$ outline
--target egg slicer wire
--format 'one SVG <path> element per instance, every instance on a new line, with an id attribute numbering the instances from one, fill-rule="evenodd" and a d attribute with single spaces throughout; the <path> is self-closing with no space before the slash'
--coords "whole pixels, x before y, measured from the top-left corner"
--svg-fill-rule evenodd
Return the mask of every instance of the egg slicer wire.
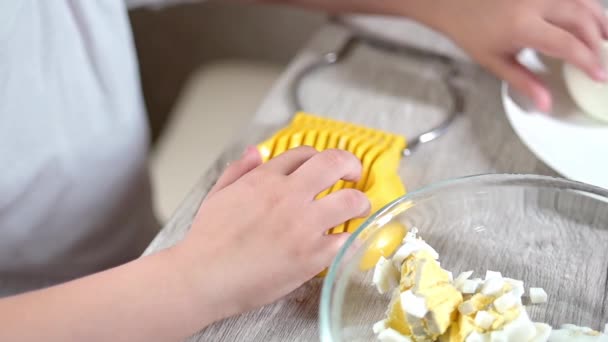
<path id="1" fill-rule="evenodd" d="M 364 192 L 370 200 L 372 213 L 380 209 L 393 200 L 405 194 L 406 189 L 398 173 L 401 158 L 408 156 L 421 145 L 436 139 L 445 133 L 456 118 L 461 115 L 464 109 L 464 98 L 455 82 L 459 74 L 458 62 L 449 57 L 416 48 L 359 35 L 352 35 L 341 47 L 334 51 L 325 54 L 317 61 L 304 68 L 294 79 L 290 88 L 290 102 L 296 113 L 289 124 L 257 146 L 264 162 L 292 148 L 304 145 L 312 146 L 320 151 L 331 148 L 343 149 L 355 154 L 362 162 L 362 174 L 359 182 L 349 182 L 340 180 L 317 196 L 318 199 L 342 189 L 353 188 Z M 345 60 L 358 44 L 364 44 L 388 52 L 405 54 L 409 57 L 437 61 L 446 66 L 446 70 L 441 77 L 452 99 L 452 104 L 445 119 L 435 127 L 408 140 L 404 137 L 396 134 L 319 116 L 305 112 L 299 94 L 299 89 L 304 79 L 309 75 L 327 67 L 335 65 Z M 401 242 L 406 232 L 403 226 L 384 229 L 368 248 L 362 266 L 366 268 L 372 267 L 381 255 L 385 256 L 391 253 Z M 357 218 L 332 228 L 326 233 L 331 234 L 346 232 L 354 232 L 367 218 Z"/>

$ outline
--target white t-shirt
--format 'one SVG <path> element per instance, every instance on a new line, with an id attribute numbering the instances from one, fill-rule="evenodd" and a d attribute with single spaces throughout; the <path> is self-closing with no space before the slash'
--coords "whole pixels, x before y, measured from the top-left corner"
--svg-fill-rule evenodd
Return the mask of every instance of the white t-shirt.
<path id="1" fill-rule="evenodd" d="M 117 265 L 136 257 L 142 252 L 141 237 L 158 226 L 152 211 L 150 187 L 146 168 L 149 136 L 126 3 L 122 0 L 7 0 L 0 3 L 0 295 L 26 290 L 84 275 Z M 157 0 L 136 0 L 137 4 L 162 2 Z"/>

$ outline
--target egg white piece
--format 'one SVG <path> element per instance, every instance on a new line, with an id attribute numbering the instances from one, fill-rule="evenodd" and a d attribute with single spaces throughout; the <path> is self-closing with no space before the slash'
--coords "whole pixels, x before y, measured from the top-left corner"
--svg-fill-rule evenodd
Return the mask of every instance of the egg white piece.
<path id="1" fill-rule="evenodd" d="M 387 322 L 387 320 L 385 319 L 375 323 L 372 327 L 374 334 L 376 334 L 376 335 L 385 330 L 388 329 Z"/>
<path id="2" fill-rule="evenodd" d="M 537 336 L 537 329 L 534 323 L 530 319 L 526 311 L 524 309 L 517 318 L 504 326 L 502 330 L 485 333 L 481 333 L 473 332 L 466 338 L 465 342 L 531 342 L 531 340 Z"/>
<path id="3" fill-rule="evenodd" d="M 473 272 L 474 271 L 467 271 L 460 273 L 453 281 L 454 286 L 460 291 L 462 290 L 462 287 L 465 281 L 469 279 L 472 276 Z"/>
<path id="4" fill-rule="evenodd" d="M 455 282 L 462 281 L 469 279 L 473 274 L 473 273 L 472 269 L 471 271 L 466 271 L 459 274 L 455 280 Z"/>
<path id="5" fill-rule="evenodd" d="M 438 253 L 429 245 L 425 241 L 418 239 L 407 242 L 401 246 L 395 253 L 393 257 L 393 261 L 398 268 L 402 266 L 401 265 L 406 258 L 415 253 L 423 250 L 428 252 L 436 261 L 439 257 Z"/>
<path id="6" fill-rule="evenodd" d="M 505 332 L 503 331 L 495 331 L 491 333 L 490 334 L 489 341 L 492 342 L 510 342 Z"/>
<path id="7" fill-rule="evenodd" d="M 464 281 L 461 287 L 457 289 L 464 294 L 475 294 L 478 290 L 482 283 L 482 280 L 478 278 L 474 279 L 468 279 Z"/>
<path id="8" fill-rule="evenodd" d="M 506 325 L 503 330 L 506 332 L 509 339 L 509 341 L 528 341 L 536 335 L 536 328 L 531 320 L 528 315 L 527 311 L 523 310 L 517 319 Z"/>
<path id="9" fill-rule="evenodd" d="M 427 307 L 425 298 L 419 297 L 413 294 L 412 290 L 409 290 L 401 293 L 400 298 L 401 304 L 403 311 L 412 316 L 418 318 L 422 318 L 426 315 L 428 311 L 428 307 Z"/>
<path id="10" fill-rule="evenodd" d="M 465 340 L 465 342 L 486 342 L 490 341 L 488 335 L 489 334 L 483 334 L 476 332 L 472 332 Z M 504 342 L 509 342 L 507 341 L 506 341 Z"/>
<path id="11" fill-rule="evenodd" d="M 391 328 L 389 328 L 382 331 L 378 334 L 378 340 L 381 342 L 412 342 L 412 340 L 408 337 L 403 335 L 397 331 Z"/>
<path id="12" fill-rule="evenodd" d="M 470 300 L 466 300 L 468 301 L 465 301 L 458 306 L 458 311 L 463 315 L 468 315 L 474 312 L 476 309 L 472 302 Z"/>
<path id="13" fill-rule="evenodd" d="M 492 325 L 496 319 L 495 318 L 495 317 L 487 312 L 482 310 L 477 312 L 474 319 L 475 325 L 485 330 L 489 329 Z"/>
<path id="14" fill-rule="evenodd" d="M 487 270 L 486 273 L 485 280 L 500 278 L 501 279 L 503 278 L 501 273 L 499 272 Z"/>
<path id="15" fill-rule="evenodd" d="M 490 296 L 494 295 L 498 293 L 503 289 L 505 282 L 503 278 L 494 277 L 494 278 L 487 279 L 484 283 L 481 290 L 481 293 L 485 295 Z"/>
<path id="16" fill-rule="evenodd" d="M 521 305 L 521 301 L 520 297 L 518 297 L 512 292 L 508 292 L 499 297 L 495 301 L 494 299 L 493 305 L 497 312 L 501 313 L 501 314 L 517 306 Z"/>
<path id="17" fill-rule="evenodd" d="M 543 323 L 534 323 L 534 325 L 536 329 L 536 336 L 529 341 L 530 342 L 547 342 L 549 339 L 550 335 L 552 331 L 552 327 L 550 325 Z"/>
<path id="18" fill-rule="evenodd" d="M 509 278 L 504 278 L 505 282 L 509 284 L 513 287 L 513 293 L 518 297 L 522 297 L 525 293 L 524 283 L 523 281 Z"/>
<path id="19" fill-rule="evenodd" d="M 544 289 L 540 288 L 532 287 L 529 290 L 530 299 L 533 304 L 546 303 L 548 299 L 548 296 Z"/>
<path id="20" fill-rule="evenodd" d="M 416 240 L 417 240 L 418 229 L 415 227 L 414 226 L 411 230 L 406 233 L 406 235 L 403 240 L 403 244 Z"/>
<path id="21" fill-rule="evenodd" d="M 388 292 L 397 286 L 399 282 L 399 277 L 400 275 L 398 270 L 391 261 L 381 256 L 376 265 L 374 271 L 372 281 L 375 286 L 380 294 L 384 294 Z"/>

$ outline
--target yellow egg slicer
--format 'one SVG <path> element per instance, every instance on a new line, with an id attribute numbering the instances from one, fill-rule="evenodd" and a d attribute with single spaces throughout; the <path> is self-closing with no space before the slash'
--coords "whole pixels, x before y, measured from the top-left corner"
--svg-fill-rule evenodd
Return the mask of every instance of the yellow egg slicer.
<path id="1" fill-rule="evenodd" d="M 275 135 L 258 146 L 261 155 L 264 162 L 269 160 L 290 149 L 304 145 L 313 147 L 319 151 L 334 148 L 345 150 L 354 154 L 362 162 L 362 173 L 359 181 L 355 183 L 340 180 L 331 187 L 319 194 L 316 198 L 321 198 L 331 193 L 348 188 L 358 189 L 366 194 L 372 205 L 371 211 L 375 212 L 392 200 L 405 194 L 405 188 L 397 172 L 401 155 L 406 146 L 405 138 L 397 135 L 336 120 L 325 118 L 302 112 L 298 112 L 289 126 L 279 131 Z M 365 219 L 353 219 L 337 227 L 332 228 L 329 233 L 353 232 Z"/>
<path id="2" fill-rule="evenodd" d="M 292 102 L 297 111 L 289 124 L 258 146 L 264 163 L 290 149 L 305 145 L 313 147 L 319 151 L 334 148 L 349 151 L 359 158 L 362 164 L 362 173 L 358 182 L 351 182 L 339 180 L 333 186 L 319 194 L 317 199 L 342 189 L 353 188 L 364 192 L 371 202 L 371 213 L 376 212 L 392 201 L 406 193 L 406 188 L 398 173 L 401 157 L 409 155 L 417 146 L 435 139 L 444 133 L 455 118 L 462 112 L 463 102 L 459 91 L 453 82 L 456 73 L 453 67 L 444 76 L 445 83 L 452 98 L 452 106 L 446 119 L 436 127 L 429 131 L 412 138 L 408 143 L 405 137 L 384 131 L 316 115 L 302 111 L 297 91 L 303 77 L 323 67 L 337 63 L 348 55 L 354 45 L 366 41 L 359 37 L 351 37 L 339 51 L 326 54 L 321 60 L 304 69 L 295 79 L 292 89 Z M 388 256 L 399 246 L 406 232 L 405 226 L 397 225 L 384 227 L 368 246 L 361 264 L 362 268 L 368 269 L 374 266 L 380 256 Z M 332 234 L 355 231 L 367 218 L 356 218 L 330 229 L 327 233 Z M 444 57 L 414 50 L 416 54 L 424 58 L 446 59 Z M 412 48 L 406 47 L 411 56 Z"/>

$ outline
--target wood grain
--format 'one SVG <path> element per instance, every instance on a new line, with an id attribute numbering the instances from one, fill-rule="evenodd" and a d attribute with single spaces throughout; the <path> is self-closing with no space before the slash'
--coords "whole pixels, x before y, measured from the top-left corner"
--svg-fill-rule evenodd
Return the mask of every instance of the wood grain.
<path id="1" fill-rule="evenodd" d="M 321 72 L 305 80 L 301 90 L 304 106 L 311 112 L 411 136 L 428 128 L 441 119 L 444 107 L 448 104 L 442 86 L 433 75 L 435 67 L 410 60 L 403 56 L 394 56 L 366 47 L 359 47 L 344 64 Z M 465 77 L 461 80 L 466 96 L 466 114 L 458 120 L 444 137 L 420 148 L 416 153 L 402 161 L 400 174 L 410 191 L 433 182 L 460 176 L 492 172 L 554 174 L 523 145 L 509 126 L 502 109 L 499 89 L 500 83 L 493 77 L 473 65 L 464 65 Z M 144 254 L 149 254 L 172 245 L 183 238 L 203 197 L 221 173 L 227 162 L 238 157 L 247 144 L 258 143 L 288 121 L 293 113 L 288 101 L 288 86 L 290 81 L 301 68 L 342 43 L 348 33 L 344 28 L 327 24 L 297 56 L 270 92 L 246 131 L 237 134 L 231 147 L 224 151 L 214 167 L 207 171 Z M 317 318 L 320 282 L 313 281 L 276 303 L 246 314 L 223 321 L 211 326 L 192 337 L 189 341 L 313 341 L 318 340 Z M 432 34 L 425 35 L 417 31 L 415 36 L 408 36 L 428 43 L 437 38 Z"/>

